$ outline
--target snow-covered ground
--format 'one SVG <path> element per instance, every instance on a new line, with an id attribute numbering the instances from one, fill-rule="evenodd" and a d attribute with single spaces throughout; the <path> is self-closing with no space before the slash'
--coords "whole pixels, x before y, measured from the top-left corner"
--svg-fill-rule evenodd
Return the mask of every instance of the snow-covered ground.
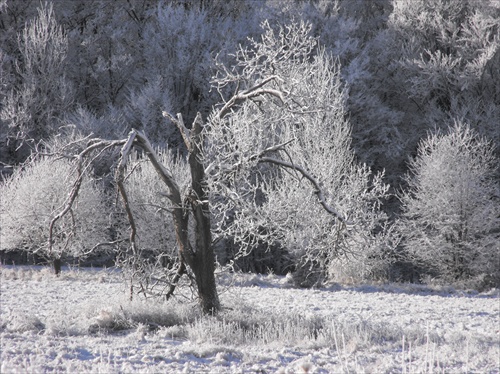
<path id="1" fill-rule="evenodd" d="M 326 289 L 305 290 L 291 287 L 286 277 L 224 274 L 219 276 L 219 289 L 224 309 L 218 318 L 200 316 L 186 289 L 172 301 L 163 303 L 138 299 L 129 302 L 127 288 L 118 272 L 109 270 L 66 270 L 60 278 L 55 278 L 48 269 L 28 267 L 4 267 L 0 267 L 1 291 L 0 327 L 1 347 L 1 373 L 42 373 L 46 372 L 77 373 L 301 373 L 365 373 L 467 372 L 500 373 L 500 292 L 492 291 L 483 294 L 445 289 L 434 289 L 412 285 L 387 285 L 352 287 L 333 286 Z"/>

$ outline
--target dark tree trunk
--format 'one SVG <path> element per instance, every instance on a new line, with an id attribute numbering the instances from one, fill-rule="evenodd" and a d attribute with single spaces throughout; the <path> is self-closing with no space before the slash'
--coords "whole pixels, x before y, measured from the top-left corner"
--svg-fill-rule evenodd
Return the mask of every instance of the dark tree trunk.
<path id="1" fill-rule="evenodd" d="M 216 314 L 220 309 L 220 304 L 217 291 L 214 272 L 215 268 L 215 259 L 213 249 L 211 245 L 211 234 L 209 230 L 209 218 L 201 213 L 202 206 L 196 207 L 195 218 L 196 226 L 195 231 L 196 241 L 194 249 L 189 240 L 188 235 L 189 225 L 187 215 L 179 220 L 174 213 L 175 225 L 181 258 L 192 270 L 194 274 L 196 282 L 198 295 L 201 307 L 205 314 Z"/>
<path id="2" fill-rule="evenodd" d="M 201 305 L 204 313 L 213 314 L 217 313 L 220 309 L 220 304 L 216 286 L 214 271 L 215 271 L 215 258 L 212 243 L 210 215 L 207 192 L 204 187 L 205 179 L 204 166 L 200 160 L 201 155 L 202 133 L 203 128 L 201 116 L 199 113 L 194 122 L 191 131 L 190 141 L 188 145 L 191 176 L 192 190 L 188 198 L 191 207 L 195 222 L 195 248 L 191 248 L 191 253 L 184 257 L 194 273 Z"/>
<path id="3" fill-rule="evenodd" d="M 172 210 L 181 261 L 187 264 L 192 270 L 195 277 L 200 305 L 205 314 L 216 314 L 220 309 L 220 303 L 216 286 L 214 271 L 215 271 L 215 259 L 212 242 L 210 216 L 208 196 L 205 190 L 205 177 L 204 166 L 200 159 L 201 155 L 202 135 L 203 125 L 201 116 L 198 112 L 193 124 L 193 128 L 189 130 L 185 127 L 181 115 L 177 119 L 167 116 L 178 126 L 189 153 L 189 163 L 191 175 L 191 190 L 182 198 L 178 187 L 167 172 L 163 171 L 157 160 L 152 156 L 153 150 L 145 143 L 145 139 L 141 143 L 146 149 L 148 155 L 170 190 L 170 198 L 173 203 L 174 209 Z M 191 242 L 189 234 L 189 220 L 192 216 L 195 224 L 194 233 L 194 243 Z"/>
<path id="4" fill-rule="evenodd" d="M 216 313 L 220 308 L 220 304 L 216 287 L 215 277 L 214 273 L 215 269 L 215 258 L 212 243 L 210 215 L 208 200 L 208 195 L 204 187 L 205 179 L 204 166 L 200 160 L 201 155 L 202 133 L 203 128 L 201 117 L 199 113 L 194 122 L 191 138 L 189 161 L 192 179 L 192 193 L 190 197 L 190 201 L 196 225 L 195 228 L 195 250 L 192 261 L 190 265 L 195 275 L 201 304 L 204 312 L 212 314 Z"/>
<path id="5" fill-rule="evenodd" d="M 61 259 L 57 258 L 53 260 L 53 266 L 54 272 L 56 276 L 60 276 L 62 263 Z"/>

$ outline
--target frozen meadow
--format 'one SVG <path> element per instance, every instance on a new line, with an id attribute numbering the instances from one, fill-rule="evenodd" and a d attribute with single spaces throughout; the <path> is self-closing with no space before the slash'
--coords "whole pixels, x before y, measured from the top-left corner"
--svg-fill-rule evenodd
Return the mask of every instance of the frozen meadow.
<path id="1" fill-rule="evenodd" d="M 137 296 L 130 302 L 127 285 L 117 270 L 93 270 L 66 269 L 58 279 L 47 268 L 1 266 L 1 308 L 0 313 L 1 373 L 242 373 L 442 373 L 500 373 L 500 294 L 497 290 L 481 293 L 444 288 L 409 285 L 332 286 L 322 289 L 294 289 L 288 277 L 218 273 L 219 288 L 224 309 L 218 317 L 204 317 L 200 315 L 187 285 L 179 289 L 175 298 L 167 302 L 145 300 Z"/>

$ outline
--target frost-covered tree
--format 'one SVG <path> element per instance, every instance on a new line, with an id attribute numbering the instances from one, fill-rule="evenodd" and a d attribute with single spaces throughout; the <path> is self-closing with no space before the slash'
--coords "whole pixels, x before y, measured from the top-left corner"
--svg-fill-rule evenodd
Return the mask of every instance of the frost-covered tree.
<path id="1" fill-rule="evenodd" d="M 125 112 L 132 127 L 143 130 L 154 144 L 176 146 L 183 143 L 176 131 L 167 125 L 168 121 L 161 115 L 161 108 L 167 108 L 173 113 L 181 113 L 187 123 L 191 123 L 199 111 L 205 116 L 220 99 L 216 92 L 211 90 L 210 79 L 214 72 L 214 56 L 218 56 L 219 61 L 227 62 L 225 56 L 237 47 L 238 43 L 244 43 L 247 36 L 257 34 L 259 21 L 256 14 L 262 5 L 262 1 L 253 1 L 251 8 L 247 2 L 198 2 L 184 1 L 179 3 L 163 2 L 156 7 L 144 29 L 138 42 L 140 48 L 144 51 L 141 71 L 144 84 L 131 91 Z"/>
<path id="2" fill-rule="evenodd" d="M 60 214 L 67 208 L 75 186 L 68 182 L 74 178 L 74 165 L 66 159 L 55 159 L 48 157 L 37 157 L 16 170 L 10 178 L 0 186 L 1 203 L 0 208 L 0 247 L 1 251 L 22 250 L 34 254 L 53 262 L 56 274 L 60 272 L 61 261 L 65 258 L 83 258 L 93 252 L 94 247 L 100 243 L 109 241 L 106 230 L 111 224 L 101 191 L 91 179 L 88 172 L 82 170 L 78 197 L 68 209 L 65 215 Z"/>
<path id="3" fill-rule="evenodd" d="M 498 160 L 494 155 L 494 146 L 488 141 L 480 137 L 469 126 L 458 123 L 445 134 L 437 133 L 420 142 L 417 156 L 410 161 L 410 172 L 407 178 L 409 188 L 401 197 L 403 212 L 401 223 L 405 251 L 413 261 L 422 266 L 428 273 L 445 281 L 469 280 L 484 274 L 498 284 L 499 276 L 500 246 L 500 185 L 498 181 Z"/>
<path id="4" fill-rule="evenodd" d="M 124 181 L 124 187 L 128 196 L 130 209 L 133 216 L 137 231 L 136 246 L 137 253 L 130 255 L 130 253 L 118 253 L 116 264 L 127 270 L 132 270 L 130 277 L 132 281 L 140 283 L 145 296 L 165 296 L 165 290 L 172 281 L 173 274 L 179 267 L 176 233 L 173 229 L 174 225 L 171 204 L 163 181 L 159 178 L 154 166 L 144 158 L 133 152 L 128 161 L 130 170 L 133 170 Z M 169 171 L 181 189 L 188 188 L 190 179 L 190 169 L 186 159 L 178 154 L 173 154 L 167 149 L 156 148 L 159 162 Z M 127 238 L 127 225 L 120 224 L 117 231 L 121 238 Z"/>
<path id="5" fill-rule="evenodd" d="M 210 165 L 207 178 L 218 235 L 230 236 L 245 250 L 263 242 L 269 245 L 278 243 L 294 255 L 299 275 L 298 284 L 312 285 L 328 278 L 342 277 L 349 266 L 349 260 L 339 267 L 336 260 L 347 253 L 364 258 L 363 270 L 358 272 L 358 279 L 368 279 L 374 264 L 370 260 L 381 259 L 381 252 L 390 251 L 390 236 L 384 227 L 387 218 L 380 210 L 381 203 L 387 196 L 388 186 L 383 183 L 381 174 L 373 175 L 367 167 L 357 163 L 351 145 L 351 127 L 346 118 L 345 106 L 346 92 L 340 79 L 340 68 L 324 51 L 316 49 L 316 41 L 309 36 L 310 28 L 304 24 L 275 31 L 266 24 L 262 41 L 255 42 L 251 50 L 240 49 L 236 57 L 238 69 L 224 69 L 215 81 L 220 87 L 235 86 L 239 89 L 268 82 L 265 90 L 278 94 L 244 102 L 238 111 L 229 111 L 222 117 L 217 115 L 209 117 L 209 140 L 205 147 L 205 162 Z M 384 269 L 382 260 L 377 265 Z M 339 221 L 338 216 L 347 218 Z"/>
<path id="6" fill-rule="evenodd" d="M 361 158 L 377 168 L 385 167 L 390 181 L 396 185 L 400 176 L 405 170 L 407 156 L 415 151 L 418 141 L 434 128 L 446 129 L 457 117 L 469 123 L 481 134 L 497 142 L 500 135 L 497 124 L 500 117 L 499 106 L 488 92 L 496 92 L 497 79 L 487 83 L 481 78 L 488 71 L 496 51 L 499 47 L 498 31 L 500 24 L 500 9 L 497 2 L 479 1 L 415 0 L 392 1 L 378 30 L 367 30 L 366 34 L 372 37 L 363 39 L 359 33 L 366 23 L 360 18 L 358 30 L 352 34 L 358 37 L 359 47 L 351 61 L 344 63 L 343 72 L 350 85 L 349 108 L 353 125 L 354 145 Z"/>
<path id="7" fill-rule="evenodd" d="M 71 24 L 70 43 L 71 48 L 69 57 L 73 63 L 67 69 L 77 88 L 77 98 L 79 103 L 99 115 L 103 115 L 110 106 L 119 107 L 126 105 L 129 92 L 134 89 L 137 85 L 142 86 L 146 79 L 144 69 L 144 52 L 141 41 L 144 29 L 153 11 L 154 5 L 152 1 L 125 1 L 121 0 L 112 2 L 99 0 L 90 5 L 87 1 L 75 6 L 71 17 L 65 17 L 65 22 Z"/>
<path id="8" fill-rule="evenodd" d="M 163 115 L 178 128 L 185 145 L 190 176 L 184 185 L 174 171 L 173 162 L 164 163 L 143 132 L 133 130 L 127 139 L 112 141 L 90 139 L 81 155 L 117 146 L 123 147 L 116 169 L 116 181 L 129 222 L 130 253 L 135 256 L 141 249 L 140 219 L 133 205 L 127 180 L 134 169 L 126 173 L 132 150 L 137 147 L 151 163 L 163 185 L 163 191 L 157 191 L 168 200 L 179 253 L 179 265 L 175 281 L 187 270 L 193 273 L 202 309 L 207 313 L 216 313 L 220 308 L 214 275 L 214 231 L 217 236 L 230 235 L 245 247 L 251 247 L 255 238 L 270 242 L 278 240 L 287 245 L 294 244 L 299 258 L 326 273 L 330 258 L 351 250 L 357 252 L 368 245 L 370 251 L 379 251 L 382 246 L 370 246 L 377 231 L 382 232 L 384 217 L 379 211 L 379 203 L 387 192 L 378 175 L 371 182 L 369 169 L 356 164 L 349 146 L 349 127 L 344 118 L 343 105 L 344 98 L 336 67 L 324 53 L 316 49 L 316 40 L 308 35 L 310 26 L 300 23 L 275 31 L 266 23 L 261 41 L 253 41 L 251 49 L 241 48 L 235 55 L 235 70 L 222 65 L 214 80 L 215 87 L 224 99 L 205 120 L 199 113 L 190 128 L 186 127 L 181 113 L 175 117 L 164 110 Z M 89 162 L 80 156 L 77 161 Z"/>
<path id="9" fill-rule="evenodd" d="M 70 110 L 73 102 L 73 88 L 71 84 L 66 78 L 66 59 L 68 52 L 68 40 L 66 34 L 56 20 L 51 2 L 40 5 L 36 18 L 26 22 L 23 30 L 17 35 L 19 55 L 13 62 L 17 78 L 11 81 L 12 85 L 6 96 L 3 104 L 0 108 L 0 119 L 8 126 L 7 136 L 12 139 L 31 140 L 39 141 L 56 133 L 63 115 L 66 111 Z M 13 69 L 10 74 L 15 74 Z"/>

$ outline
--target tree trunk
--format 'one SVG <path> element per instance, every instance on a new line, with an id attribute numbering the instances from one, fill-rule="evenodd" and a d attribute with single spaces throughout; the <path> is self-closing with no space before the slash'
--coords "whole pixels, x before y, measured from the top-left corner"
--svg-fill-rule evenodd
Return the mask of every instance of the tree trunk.
<path id="1" fill-rule="evenodd" d="M 58 277 L 60 276 L 62 263 L 61 259 L 57 258 L 53 260 L 53 267 L 55 275 Z"/>
<path id="2" fill-rule="evenodd" d="M 201 160 L 201 153 L 203 122 L 199 112 L 195 118 L 192 129 L 188 130 L 184 125 L 181 114 L 176 119 L 165 113 L 164 115 L 171 119 L 179 129 L 189 153 L 189 163 L 191 175 L 191 190 L 182 202 L 177 186 L 170 186 L 171 194 L 170 198 L 174 204 L 173 215 L 181 259 L 192 269 L 195 277 L 200 305 L 205 314 L 216 314 L 220 309 L 220 303 L 216 286 L 214 271 L 215 271 L 215 258 L 212 243 L 210 213 L 207 194 L 204 188 L 205 184 L 205 175 L 204 166 Z M 195 223 L 195 244 L 191 243 L 189 235 L 189 207 L 192 213 Z"/>
<path id="3" fill-rule="evenodd" d="M 189 151 L 189 162 L 191 174 L 192 192 L 188 198 L 190 202 L 196 225 L 195 228 L 195 250 L 188 259 L 188 263 L 191 267 L 195 275 L 201 305 L 204 313 L 213 314 L 217 313 L 220 309 L 220 303 L 216 286 L 214 271 L 215 271 L 215 258 L 212 243 L 210 213 L 208 199 L 208 195 L 204 187 L 205 181 L 205 177 L 204 166 L 200 160 L 201 155 L 202 133 L 203 128 L 201 116 L 202 115 L 198 114 L 193 124 L 191 135 Z"/>
<path id="4" fill-rule="evenodd" d="M 204 313 L 215 314 L 220 310 L 220 304 L 216 287 L 215 277 L 214 273 L 215 269 L 215 258 L 212 243 L 210 219 L 209 210 L 206 193 L 204 192 L 201 184 L 204 179 L 195 179 L 194 176 L 203 176 L 203 167 L 199 164 L 194 169 L 191 165 L 191 170 L 193 174 L 193 190 L 194 194 L 191 200 L 191 205 L 193 212 L 196 225 L 195 228 L 195 247 L 193 252 L 188 258 L 188 263 L 194 272 L 198 290 L 201 305 Z"/>
<path id="5" fill-rule="evenodd" d="M 220 303 L 216 286 L 214 271 L 215 269 L 213 255 L 210 262 L 209 256 L 201 256 L 207 259 L 198 261 L 192 268 L 195 275 L 200 303 L 203 313 L 213 315 L 217 314 L 220 309 Z"/>

